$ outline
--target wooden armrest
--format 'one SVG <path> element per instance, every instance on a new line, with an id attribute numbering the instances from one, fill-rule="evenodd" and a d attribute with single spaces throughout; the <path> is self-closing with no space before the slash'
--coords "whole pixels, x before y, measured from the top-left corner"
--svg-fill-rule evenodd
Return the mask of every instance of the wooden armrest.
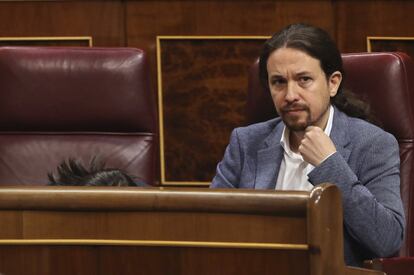
<path id="1" fill-rule="evenodd" d="M 414 274 L 414 257 L 393 257 L 389 258 L 379 258 L 367 261 L 364 262 L 364 267 L 369 268 L 375 270 L 380 270 L 384 272 L 388 275 Z"/>
<path id="2" fill-rule="evenodd" d="M 367 274 L 385 275 L 385 273 L 381 271 L 375 270 L 366 269 L 354 267 L 346 267 L 344 274 L 349 275 L 369 275 Z"/>

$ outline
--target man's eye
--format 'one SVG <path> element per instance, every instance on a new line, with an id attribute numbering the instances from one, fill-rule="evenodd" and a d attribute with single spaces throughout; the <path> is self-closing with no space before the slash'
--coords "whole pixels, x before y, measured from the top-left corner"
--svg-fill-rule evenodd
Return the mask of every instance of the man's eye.
<path id="1" fill-rule="evenodd" d="M 271 85 L 274 86 L 280 86 L 285 84 L 286 82 L 286 80 L 282 79 L 272 79 L 271 81 Z"/>
<path id="2" fill-rule="evenodd" d="M 305 84 L 311 81 L 312 79 L 310 77 L 304 76 L 305 77 L 300 77 L 299 81 L 304 84 Z"/>

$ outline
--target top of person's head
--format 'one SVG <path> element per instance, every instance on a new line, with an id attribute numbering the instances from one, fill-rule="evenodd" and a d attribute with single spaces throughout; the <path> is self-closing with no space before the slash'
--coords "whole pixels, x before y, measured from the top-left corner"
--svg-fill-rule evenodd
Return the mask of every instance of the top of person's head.
<path id="1" fill-rule="evenodd" d="M 136 183 L 133 179 L 134 177 L 119 169 L 111 168 L 105 168 L 105 164 L 93 157 L 88 168 L 84 167 L 78 160 L 70 159 L 61 163 L 57 168 L 57 174 L 48 173 L 49 185 L 58 186 L 145 186 L 145 184 L 141 182 Z"/>
<path id="2" fill-rule="evenodd" d="M 342 80 L 335 96 L 331 98 L 331 103 L 347 114 L 351 116 L 362 118 L 379 125 L 379 122 L 370 114 L 369 105 L 357 98 L 352 92 L 348 91 L 343 88 L 343 79 L 345 76 L 341 54 L 338 49 L 336 44 L 325 30 L 311 25 L 300 23 L 295 23 L 287 26 L 267 40 L 263 47 L 259 62 L 259 76 L 262 83 L 266 88 L 268 85 L 268 80 L 267 63 L 270 55 L 275 51 L 281 48 L 289 48 L 301 51 L 318 60 L 322 70 L 325 74 L 327 81 L 333 73 L 339 71 L 342 75 Z"/>
<path id="3" fill-rule="evenodd" d="M 281 48 L 292 48 L 303 52 L 320 61 L 321 68 L 325 74 L 327 79 L 336 71 L 343 73 L 342 59 L 339 51 L 334 41 L 330 37 L 328 33 L 322 29 L 317 27 L 301 23 L 298 23 L 287 26 L 279 32 L 273 35 L 270 39 L 265 42 L 260 58 L 260 78 L 266 86 L 268 81 L 267 66 L 267 62 L 271 53 Z"/>

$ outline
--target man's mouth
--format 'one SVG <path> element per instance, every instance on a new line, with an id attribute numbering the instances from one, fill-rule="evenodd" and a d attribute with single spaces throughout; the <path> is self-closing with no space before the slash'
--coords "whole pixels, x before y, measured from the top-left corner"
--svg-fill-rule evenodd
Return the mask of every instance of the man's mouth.
<path id="1" fill-rule="evenodd" d="M 305 109 L 287 109 L 289 110 L 285 110 L 285 112 L 294 112 L 305 111 Z"/>
<path id="2" fill-rule="evenodd" d="M 306 111 L 307 113 L 308 109 L 308 106 L 301 104 L 295 103 L 297 104 L 290 104 L 286 106 L 285 105 L 283 109 L 282 107 L 282 112 L 285 113 L 296 113 Z"/>
<path id="3" fill-rule="evenodd" d="M 287 109 L 283 110 L 283 113 L 288 114 L 295 114 L 306 111 L 306 108 L 289 108 L 291 109 Z"/>

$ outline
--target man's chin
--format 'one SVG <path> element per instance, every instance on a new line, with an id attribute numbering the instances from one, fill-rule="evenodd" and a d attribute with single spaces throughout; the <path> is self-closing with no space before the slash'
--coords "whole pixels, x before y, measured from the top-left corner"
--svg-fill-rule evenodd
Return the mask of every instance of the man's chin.
<path id="1" fill-rule="evenodd" d="M 310 124 L 310 122 L 306 121 L 293 121 L 286 119 L 284 119 L 282 118 L 287 128 L 291 131 L 295 131 L 299 132 L 301 131 L 305 131 L 306 129 Z"/>
<path id="2" fill-rule="evenodd" d="M 296 132 L 301 132 L 306 130 L 306 128 L 310 125 L 308 125 L 304 123 L 302 124 L 285 124 L 287 128 L 291 131 Z"/>
<path id="3" fill-rule="evenodd" d="M 310 120 L 309 115 L 305 116 L 294 116 L 287 114 L 282 114 L 281 117 L 286 126 L 290 131 L 299 132 L 305 131 L 308 126 L 311 125 L 311 121 Z"/>

